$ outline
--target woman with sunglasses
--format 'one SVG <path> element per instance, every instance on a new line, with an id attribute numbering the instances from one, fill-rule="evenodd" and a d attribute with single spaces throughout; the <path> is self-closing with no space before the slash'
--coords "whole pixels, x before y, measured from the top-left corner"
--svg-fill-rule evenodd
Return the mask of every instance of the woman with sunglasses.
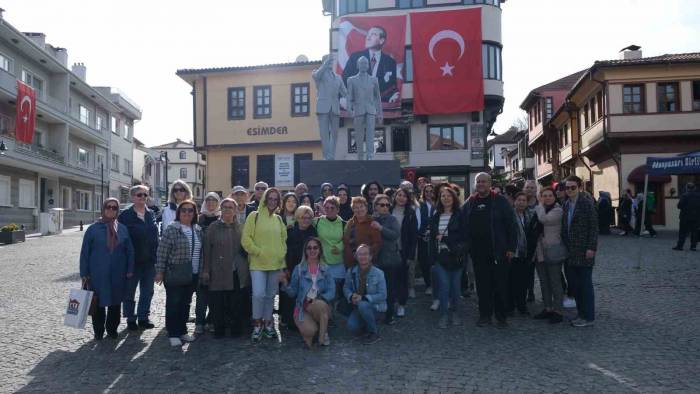
<path id="1" fill-rule="evenodd" d="M 294 269 L 290 280 L 288 271 L 280 274 L 280 281 L 287 296 L 295 300 L 293 313 L 294 321 L 306 344 L 309 349 L 313 348 L 313 339 L 318 334 L 318 342 L 323 346 L 330 346 L 330 340 L 327 330 L 331 311 L 330 306 L 331 302 L 335 297 L 335 282 L 331 276 L 326 264 L 322 263 L 323 250 L 319 238 L 311 237 L 303 244 L 303 259 Z"/>
<path id="2" fill-rule="evenodd" d="M 279 289 L 279 274 L 285 265 L 287 230 L 280 216 L 276 214 L 281 202 L 281 193 L 275 188 L 268 188 L 263 194 L 257 211 L 252 213 L 247 217 L 242 238 L 242 246 L 247 251 L 250 267 L 252 286 L 252 315 L 254 326 L 251 336 L 252 342 L 259 342 L 263 336 L 274 339 L 277 335 L 272 318 L 274 299 Z"/>
<path id="3" fill-rule="evenodd" d="M 380 232 L 382 240 L 382 245 L 380 249 L 375 263 L 377 267 L 383 271 L 387 282 L 387 309 L 385 319 L 385 323 L 389 325 L 395 324 L 395 304 L 398 299 L 400 287 L 399 282 L 401 278 L 401 257 L 399 249 L 399 245 L 401 233 L 399 221 L 390 213 L 391 203 L 390 198 L 385 194 L 378 194 L 374 200 L 374 221 L 370 224 L 373 229 Z"/>
<path id="4" fill-rule="evenodd" d="M 95 223 L 89 226 L 83 239 L 80 257 L 80 272 L 83 288 L 93 291 L 97 299 L 97 307 L 92 316 L 92 320 L 95 340 L 100 340 L 104 337 L 105 329 L 110 338 L 117 338 L 117 330 L 120 320 L 120 308 L 127 289 L 127 280 L 133 276 L 134 268 L 134 252 L 127 228 L 116 221 L 119 210 L 119 201 L 113 197 L 105 200 L 102 206 L 100 219 Z"/>
<path id="5" fill-rule="evenodd" d="M 128 230 L 134 249 L 135 261 L 134 276 L 127 281 L 127 292 L 123 304 L 123 312 L 126 319 L 128 329 L 134 331 L 140 329 L 151 329 L 156 326 L 149 320 L 151 303 L 154 291 L 154 285 L 156 254 L 159 240 L 159 236 L 155 213 L 147 207 L 147 202 L 149 190 L 146 185 L 136 185 L 131 188 L 130 193 L 133 204 L 119 215 L 118 222 L 124 225 Z M 136 310 L 135 295 L 137 286 L 139 290 L 139 298 L 137 315 Z"/>
<path id="6" fill-rule="evenodd" d="M 177 208 L 183 201 L 192 199 L 192 192 L 190 187 L 184 180 L 178 179 L 173 182 L 169 195 L 168 205 L 164 209 L 162 214 L 161 233 L 162 235 L 164 233 L 166 228 L 175 220 Z"/>
<path id="7" fill-rule="evenodd" d="M 315 223 L 315 227 L 318 233 L 318 237 L 322 243 L 325 252 L 322 257 L 323 262 L 328 265 L 330 273 L 336 283 L 336 293 L 339 295 L 342 291 L 342 286 L 345 276 L 346 270 L 343 261 L 343 234 L 345 223 L 338 214 L 340 206 L 339 198 L 335 196 L 331 196 L 326 198 L 323 204 L 325 214 L 318 218 Z"/>
<path id="8" fill-rule="evenodd" d="M 398 300 L 397 317 L 404 317 L 407 300 L 411 291 L 415 298 L 415 293 L 413 288 L 415 273 L 415 262 L 417 239 L 417 232 L 418 228 L 416 214 L 414 206 L 412 189 L 404 188 L 399 188 L 395 192 L 391 209 L 391 215 L 395 217 L 399 226 L 400 239 L 398 243 L 401 260 L 399 270 L 398 291 Z"/>
<path id="9" fill-rule="evenodd" d="M 295 268 L 303 259 L 305 242 L 310 238 L 317 237 L 317 231 L 313 225 L 314 215 L 312 209 L 305 205 L 298 207 L 295 213 L 295 220 L 293 226 L 287 230 L 286 249 L 286 254 L 285 259 L 286 265 L 285 270 L 289 275 L 293 272 Z M 294 310 L 294 298 L 290 297 L 283 293 L 280 297 L 280 312 L 282 323 L 293 330 L 294 324 L 293 312 Z"/>
<path id="10" fill-rule="evenodd" d="M 195 202 L 191 200 L 184 200 L 177 207 L 175 221 L 165 229 L 158 248 L 156 268 L 156 283 L 165 283 L 166 293 L 166 329 L 169 335 L 170 345 L 174 347 L 181 346 L 183 342 L 194 342 L 195 337 L 187 334 L 186 324 L 188 320 L 192 295 L 198 287 L 200 270 L 202 265 L 202 234 L 201 229 L 197 223 L 197 210 Z M 203 325 L 205 316 L 198 315 L 196 324 Z"/>

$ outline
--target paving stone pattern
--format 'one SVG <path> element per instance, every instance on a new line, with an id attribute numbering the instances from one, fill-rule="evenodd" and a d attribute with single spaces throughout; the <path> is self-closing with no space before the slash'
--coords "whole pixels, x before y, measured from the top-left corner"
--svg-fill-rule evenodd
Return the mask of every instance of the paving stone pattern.
<path id="1" fill-rule="evenodd" d="M 422 294 L 408 305 L 407 316 L 394 326 L 381 326 L 382 341 L 367 347 L 354 339 L 341 324 L 331 331 L 332 346 L 316 351 L 303 350 L 301 338 L 283 330 L 281 342 L 267 340 L 255 346 L 246 338 L 217 340 L 208 334 L 181 349 L 170 349 L 164 329 L 164 289 L 157 286 L 152 310 L 157 329 L 130 334 L 122 323 L 118 340 L 92 341 L 90 322 L 83 331 L 62 326 L 68 288 L 79 286 L 78 257 L 83 232 L 73 232 L 57 236 L 31 239 L 25 243 L 0 247 L 0 356 L 0 392 L 87 392 L 108 391 L 131 392 L 466 392 L 700 392 L 700 253 L 671 251 L 673 233 L 642 240 L 617 236 L 601 237 L 594 279 L 597 303 L 596 327 L 577 329 L 564 324 L 553 326 L 531 319 L 513 318 L 509 329 L 477 328 L 474 324 L 477 314 L 474 296 L 461 305 L 465 326 L 437 330 L 437 316 L 428 310 L 430 298 Z M 540 304 L 530 304 L 531 312 L 539 312 Z M 641 269 L 635 268 L 641 256 Z"/>

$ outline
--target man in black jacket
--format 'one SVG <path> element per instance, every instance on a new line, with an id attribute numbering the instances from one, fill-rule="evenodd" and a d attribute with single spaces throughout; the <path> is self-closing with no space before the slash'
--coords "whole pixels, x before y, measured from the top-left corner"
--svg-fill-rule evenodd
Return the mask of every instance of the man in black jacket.
<path id="1" fill-rule="evenodd" d="M 486 173 L 478 173 L 475 179 L 475 186 L 476 192 L 469 197 L 462 207 L 462 221 L 466 244 L 473 262 L 478 296 L 480 317 L 477 323 L 479 327 L 491 324 L 491 316 L 495 313 L 498 328 L 507 328 L 506 312 L 508 296 L 508 273 L 510 261 L 513 257 L 517 246 L 517 226 L 514 211 L 505 197 L 496 194 L 491 191 L 491 176 Z"/>
<path id="2" fill-rule="evenodd" d="M 696 186 L 692 183 L 686 184 L 686 192 L 680 199 L 678 206 L 680 211 L 679 220 L 680 218 L 678 240 L 677 245 L 672 249 L 677 250 L 682 250 L 686 239 L 689 233 L 691 238 L 690 250 L 695 252 L 697 247 L 700 223 L 700 192 L 696 191 Z"/>

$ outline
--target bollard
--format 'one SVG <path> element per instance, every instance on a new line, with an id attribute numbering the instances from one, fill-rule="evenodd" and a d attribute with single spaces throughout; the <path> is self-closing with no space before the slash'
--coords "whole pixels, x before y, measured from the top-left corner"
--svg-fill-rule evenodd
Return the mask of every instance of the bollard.
<path id="1" fill-rule="evenodd" d="M 80 227 L 79 230 L 80 231 L 82 232 L 83 230 L 83 221 L 81 220 L 79 224 Z"/>

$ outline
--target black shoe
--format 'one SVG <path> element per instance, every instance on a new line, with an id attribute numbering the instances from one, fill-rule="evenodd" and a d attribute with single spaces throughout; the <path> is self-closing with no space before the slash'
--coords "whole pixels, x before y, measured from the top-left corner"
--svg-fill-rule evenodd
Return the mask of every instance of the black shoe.
<path id="1" fill-rule="evenodd" d="M 476 324 L 479 327 L 484 327 L 492 324 L 491 318 L 487 318 L 483 317 L 479 319 Z"/>
<path id="2" fill-rule="evenodd" d="M 136 331 L 140 328 L 139 327 L 135 321 L 128 321 L 127 324 L 127 329 L 130 331 Z"/>
<path id="3" fill-rule="evenodd" d="M 557 324 L 563 322 L 563 317 L 561 314 L 554 312 L 550 315 L 549 322 L 551 324 Z"/>
<path id="4" fill-rule="evenodd" d="M 107 332 L 108 337 L 112 339 L 117 339 L 118 337 L 118 333 L 115 331 L 111 332 Z"/>
<path id="5" fill-rule="evenodd" d="M 223 332 L 215 332 L 214 334 L 214 338 L 217 339 L 221 339 L 225 338 L 225 333 Z"/>
<path id="6" fill-rule="evenodd" d="M 683 248 L 678 246 L 676 246 L 672 248 L 672 250 L 681 251 L 683 250 Z"/>
<path id="7" fill-rule="evenodd" d="M 551 316 L 553 312 L 542 310 L 540 313 L 536 314 L 533 318 L 538 320 L 542 320 L 549 319 Z"/>
<path id="8" fill-rule="evenodd" d="M 509 311 L 506 313 L 508 317 L 513 317 L 515 316 L 515 312 L 516 311 L 513 310 Z"/>
<path id="9" fill-rule="evenodd" d="M 102 340 L 104 336 L 104 333 L 95 333 L 94 335 L 94 339 L 98 341 Z"/>
<path id="10" fill-rule="evenodd" d="M 145 330 L 147 329 L 151 329 L 155 328 L 155 325 L 148 320 L 144 321 L 139 321 L 138 323 L 138 327 Z"/>
<path id="11" fill-rule="evenodd" d="M 497 328 L 502 329 L 508 328 L 509 325 L 505 319 L 501 320 L 498 320 L 496 326 Z"/>
<path id="12" fill-rule="evenodd" d="M 370 333 L 365 336 L 364 343 L 366 345 L 370 345 L 375 343 L 382 339 L 381 338 L 378 334 L 374 333 Z"/>
<path id="13" fill-rule="evenodd" d="M 693 251 L 697 251 L 696 247 L 692 247 L 688 250 Z"/>

